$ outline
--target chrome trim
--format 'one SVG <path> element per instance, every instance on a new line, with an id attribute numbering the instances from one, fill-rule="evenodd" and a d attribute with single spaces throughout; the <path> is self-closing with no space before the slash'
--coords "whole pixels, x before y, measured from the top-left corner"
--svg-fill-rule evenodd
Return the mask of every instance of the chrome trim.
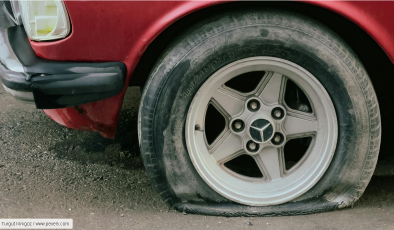
<path id="1" fill-rule="evenodd" d="M 21 10 L 19 5 L 19 1 L 15 0 L 12 0 L 11 3 L 12 8 L 14 16 L 16 21 L 15 23 L 20 26 L 23 25 L 22 18 Z"/>
<path id="2" fill-rule="evenodd" d="M 8 69 L 15 72 L 23 73 L 25 74 L 25 70 L 22 64 L 21 64 L 13 51 L 12 46 L 11 48 L 9 44 L 8 37 L 3 35 L 8 33 L 6 32 L 4 33 L 0 33 L 0 62 L 4 64 Z"/>
<path id="3" fill-rule="evenodd" d="M 7 87 L 3 84 L 3 86 L 6 92 L 13 96 L 15 98 L 21 101 L 28 103 L 34 103 L 34 97 L 32 92 L 28 92 L 18 91 L 11 89 Z"/>
<path id="4" fill-rule="evenodd" d="M 15 0 L 11 1 L 10 0 L 11 8 L 13 15 L 11 15 L 6 6 L 4 2 L 3 7 L 3 9 L 6 14 L 10 20 L 11 19 L 16 25 L 20 26 L 23 25 L 22 20 L 21 12 L 19 4 L 19 2 Z"/>
<path id="5" fill-rule="evenodd" d="M 5 4 L 3 4 L 3 9 L 8 18 L 14 23 L 17 24 L 17 22 L 14 17 L 10 14 Z"/>

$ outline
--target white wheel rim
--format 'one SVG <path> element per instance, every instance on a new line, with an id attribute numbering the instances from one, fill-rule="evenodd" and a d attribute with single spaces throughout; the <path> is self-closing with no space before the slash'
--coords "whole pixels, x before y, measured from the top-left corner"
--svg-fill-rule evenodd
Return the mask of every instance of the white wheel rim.
<path id="1" fill-rule="evenodd" d="M 185 129 L 187 148 L 192 161 L 198 173 L 208 185 L 218 193 L 231 200 L 242 204 L 260 206 L 279 204 L 289 201 L 303 194 L 318 182 L 328 167 L 335 151 L 338 130 L 335 110 L 332 101 L 324 88 L 314 76 L 301 67 L 293 63 L 282 59 L 270 57 L 253 57 L 234 62 L 222 68 L 214 74 L 204 83 L 195 96 L 189 108 Z M 271 138 L 265 143 L 259 143 L 260 151 L 256 153 L 250 152 L 246 146 L 247 140 L 253 140 L 249 131 L 251 123 L 257 119 L 263 119 L 272 124 L 273 130 L 282 133 L 286 141 L 279 145 L 274 145 Z M 216 104 L 226 116 L 226 130 L 208 147 L 203 130 L 205 130 L 204 124 L 205 112 L 209 102 Z M 289 171 L 285 171 L 282 148 L 289 139 L 310 135 L 313 139 L 307 152 L 300 162 Z M 298 85 L 308 97 L 313 109 L 313 113 L 308 114 L 290 109 L 283 101 L 285 79 L 290 79 Z M 243 176 L 235 173 L 223 166 L 228 160 L 245 153 L 254 157 L 265 178 L 259 179 Z M 255 90 L 248 95 L 237 93 L 224 86 L 227 81 L 241 74 L 253 71 L 266 71 L 266 75 Z M 279 121 L 275 120 L 270 116 L 271 110 L 277 106 L 284 109 L 286 117 Z M 242 132 L 236 133 L 230 126 L 235 119 L 243 119 L 245 127 Z M 252 112 L 247 109 L 247 103 L 253 99 L 257 100 L 260 104 L 260 111 Z M 200 131 L 196 129 L 196 125 L 200 126 Z"/>

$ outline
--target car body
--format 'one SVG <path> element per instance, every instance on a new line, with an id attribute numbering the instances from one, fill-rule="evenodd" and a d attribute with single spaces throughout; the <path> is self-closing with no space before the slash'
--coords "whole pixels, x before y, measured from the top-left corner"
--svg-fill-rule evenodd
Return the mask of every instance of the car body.
<path id="1" fill-rule="evenodd" d="M 390 118 L 390 98 L 383 89 L 387 85 L 383 80 L 389 82 L 393 81 L 387 75 L 394 74 L 394 26 L 390 18 L 394 10 L 394 2 L 360 1 L 247 2 L 221 1 L 64 1 L 60 1 L 66 10 L 70 28 L 67 36 L 53 40 L 36 41 L 27 35 L 14 5 L 13 16 L 8 7 L 4 9 L 18 25 L 3 25 L 0 34 L 0 59 L 2 63 L 0 67 L 0 78 L 6 90 L 18 99 L 34 103 L 38 109 L 42 109 L 52 119 L 58 123 L 69 128 L 97 132 L 107 138 L 114 138 L 124 96 L 129 86 L 138 86 L 153 89 L 149 77 L 156 74 L 153 68 L 163 61 L 171 48 L 186 37 L 185 32 L 203 19 L 212 17 L 221 12 L 230 12 L 238 7 L 283 9 L 310 17 L 322 24 L 318 31 L 324 31 L 326 27 L 336 32 L 339 36 L 319 32 L 316 39 L 325 44 L 338 55 L 357 77 L 361 78 L 357 71 L 363 68 L 359 65 L 351 66 L 359 60 L 364 65 L 374 84 L 382 113 L 382 121 L 394 125 Z M 372 102 L 368 101 L 373 117 L 377 119 L 370 122 L 379 127 L 372 131 L 364 124 L 363 129 L 369 131 L 371 140 L 375 140 L 371 146 L 380 145 L 380 119 L 379 108 L 372 109 Z M 363 193 L 356 191 L 354 197 L 339 204 L 330 204 L 332 208 L 349 206 Z M 144 99 L 153 100 L 153 93 L 143 92 L 140 111 L 145 105 L 145 110 L 149 110 L 151 104 L 144 104 Z M 149 156 L 143 159 L 147 168 L 156 163 L 156 159 L 151 159 L 148 147 L 141 147 Z M 141 146 L 141 125 L 149 112 L 145 111 L 139 118 L 139 137 Z M 274 120 L 266 118 L 267 126 L 255 128 L 260 130 L 260 135 Z M 199 125 L 191 126 L 190 137 L 194 131 L 205 132 Z M 273 201 L 268 205 L 286 202 L 296 197 Z M 274 62 L 280 60 L 263 58 L 250 61 Z M 235 19 L 227 22 L 226 26 L 239 26 Z M 286 109 L 280 106 L 280 114 L 276 120 L 282 119 Z M 296 23 L 288 27 L 293 31 L 301 30 Z M 251 111 L 259 111 L 259 99 L 255 99 L 257 110 L 248 108 Z M 365 96 L 366 100 L 375 95 L 373 87 L 371 93 Z M 359 84 L 362 89 L 368 88 L 368 83 L 363 82 Z M 365 179 L 362 185 L 356 185 L 363 191 L 367 183 Z M 240 204 L 255 205 L 252 201 L 241 201 Z M 343 39 L 350 47 L 340 48 Z M 283 63 L 296 72 L 296 68 L 290 63 Z M 330 152 L 334 152 L 336 141 L 333 140 Z M 249 123 L 264 119 L 255 116 Z M 354 50 L 355 55 L 345 52 L 348 48 Z M 307 36 L 316 36 L 314 32 L 307 31 Z M 276 145 L 283 144 L 283 134 Z M 337 122 L 335 114 L 329 122 Z M 337 131 L 334 127 L 330 134 L 336 135 Z M 191 96 L 187 89 L 182 95 Z M 154 181 L 159 176 L 151 174 Z M 365 164 L 374 168 L 375 163 Z M 278 18 L 277 25 L 281 24 L 281 17 Z M 170 199 L 162 196 L 168 204 Z M 264 201 L 256 206 L 265 206 Z M 334 108 L 331 101 L 326 104 Z M 346 113 L 354 115 L 352 109 Z M 261 36 L 267 36 L 262 29 Z M 175 61 L 178 54 L 172 54 Z M 328 95 L 323 89 L 321 95 Z M 331 159 L 331 155 L 327 157 L 328 164 Z M 205 181 L 209 180 L 199 172 Z M 183 195 L 182 189 L 176 192 Z M 238 127 L 246 125 L 239 122 Z M 373 176 L 369 171 L 367 178 Z M 249 17 L 241 20 L 249 21 Z M 144 121 L 149 125 L 152 121 Z M 190 87 L 195 87 L 193 81 Z M 148 133 L 144 136 L 154 136 Z M 323 175 L 319 173 L 318 180 Z M 161 71 L 166 74 L 167 69 Z M 309 184 L 308 190 L 313 186 Z"/>
<path id="2" fill-rule="evenodd" d="M 219 9 L 229 3 L 225 1 L 115 1 L 109 2 L 103 1 L 65 1 L 70 18 L 72 27 L 72 33 L 64 39 L 48 42 L 38 42 L 30 41 L 30 45 L 37 56 L 48 60 L 74 62 L 123 62 L 128 70 L 123 90 L 117 95 L 107 99 L 78 106 L 79 110 L 73 107 L 54 109 L 43 109 L 47 115 L 60 124 L 70 128 L 98 132 L 106 137 L 113 138 L 116 132 L 116 128 L 124 94 L 133 76 L 142 78 L 145 76 L 134 76 L 134 72 L 145 51 L 153 41 L 171 25 L 189 15 L 215 6 Z M 386 53 L 390 60 L 394 61 L 394 25 L 389 21 L 389 16 L 394 8 L 394 2 L 386 2 L 364 1 L 360 2 L 350 1 L 307 1 L 302 4 L 311 4 L 331 11 L 348 19 L 367 32 Z"/>

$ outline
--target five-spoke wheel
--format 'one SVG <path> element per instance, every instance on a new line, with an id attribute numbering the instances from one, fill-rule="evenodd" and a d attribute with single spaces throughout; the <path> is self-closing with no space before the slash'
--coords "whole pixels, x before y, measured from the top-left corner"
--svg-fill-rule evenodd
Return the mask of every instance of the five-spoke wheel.
<path id="1" fill-rule="evenodd" d="M 322 175 L 329 164 L 336 145 L 337 133 L 337 124 L 335 111 L 329 96 L 314 76 L 295 64 L 284 60 L 268 57 L 257 57 L 241 60 L 224 67 L 207 80 L 195 97 L 190 108 L 187 121 L 186 134 L 189 153 L 195 166 L 202 177 L 214 190 L 231 199 L 244 204 L 263 205 L 280 203 L 294 198 L 315 184 Z M 203 131 L 194 129 L 201 126 Z"/>
<path id="2" fill-rule="evenodd" d="M 152 186 L 169 206 L 182 212 L 215 215 L 237 216 L 292 215 L 321 212 L 351 206 L 363 193 L 373 173 L 379 151 L 381 132 L 379 107 L 372 83 L 363 65 L 348 45 L 336 34 L 326 26 L 308 16 L 275 8 L 259 7 L 226 10 L 210 16 L 187 29 L 165 49 L 153 68 L 142 93 L 139 118 L 139 135 L 142 157 Z"/>

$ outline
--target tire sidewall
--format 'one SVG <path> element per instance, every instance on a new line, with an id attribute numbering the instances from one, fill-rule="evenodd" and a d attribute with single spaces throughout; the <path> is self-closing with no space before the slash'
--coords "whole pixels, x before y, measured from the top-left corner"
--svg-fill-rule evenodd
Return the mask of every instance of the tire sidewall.
<path id="1" fill-rule="evenodd" d="M 161 174 L 171 194 L 183 202 L 222 202 L 227 200 L 209 187 L 201 178 L 191 162 L 187 149 L 185 138 L 185 123 L 190 104 L 199 88 L 213 73 L 232 62 L 251 57 L 266 56 L 284 59 L 296 63 L 311 73 L 325 88 L 334 104 L 338 122 L 338 139 L 335 154 L 329 167 L 323 176 L 315 186 L 296 200 L 300 201 L 314 197 L 322 197 L 331 201 L 344 202 L 349 190 L 356 186 L 360 186 L 359 182 L 369 155 L 370 141 L 370 121 L 368 103 L 362 84 L 366 86 L 370 85 L 366 72 L 347 46 L 327 29 L 299 16 L 275 11 L 266 10 L 257 12 L 253 11 L 235 13 L 221 16 L 199 26 L 189 34 L 185 35 L 178 40 L 154 71 L 145 90 L 140 117 L 151 116 L 150 122 L 141 118 L 141 127 L 147 127 L 146 131 L 140 128 L 141 141 L 150 136 L 149 154 L 155 154 L 156 174 Z M 248 17 L 263 18 L 265 23 L 248 23 Z M 140 141 L 143 153 L 147 147 Z"/>

